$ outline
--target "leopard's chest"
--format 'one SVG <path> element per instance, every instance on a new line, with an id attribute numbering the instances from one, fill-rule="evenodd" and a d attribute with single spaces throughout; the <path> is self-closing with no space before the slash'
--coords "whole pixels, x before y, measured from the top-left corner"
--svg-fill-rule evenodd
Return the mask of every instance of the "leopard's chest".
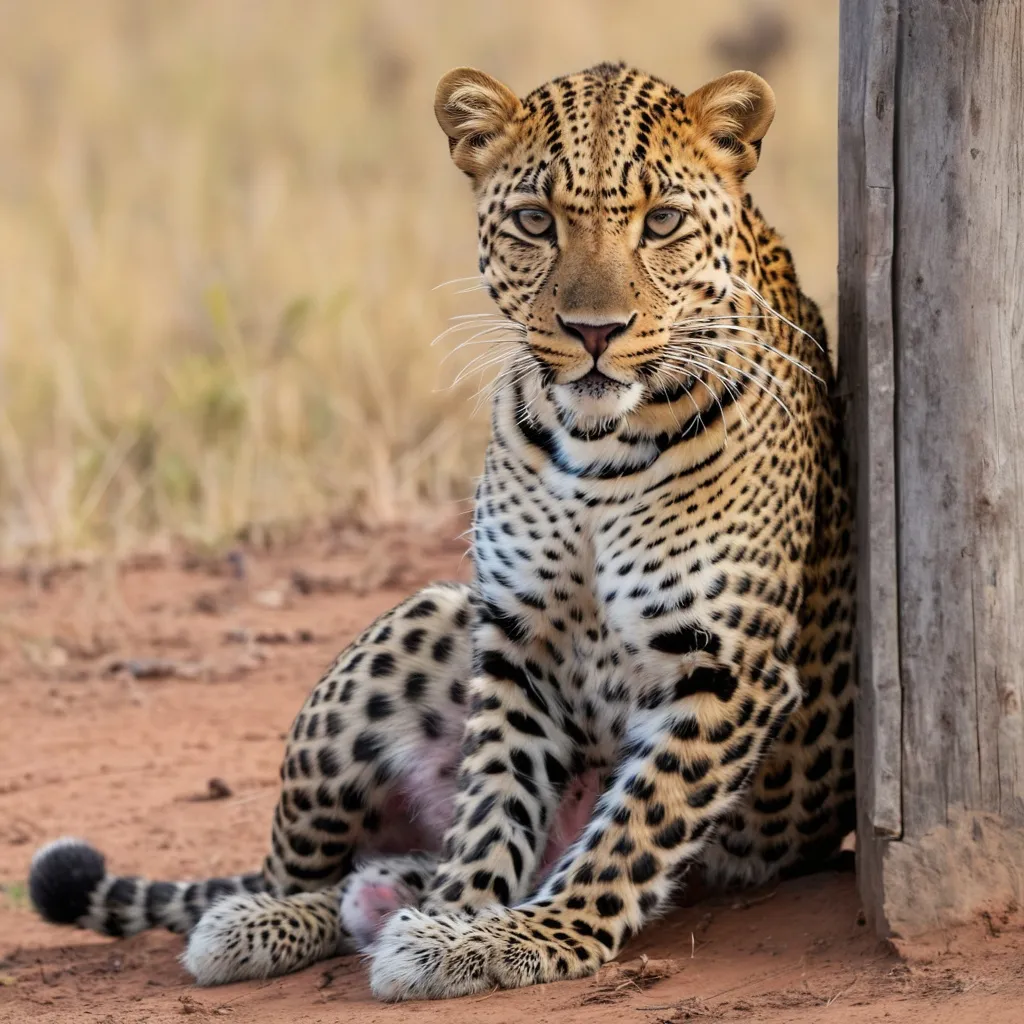
<path id="1" fill-rule="evenodd" d="M 645 495 L 645 500 L 608 517 L 601 527 L 608 540 L 597 548 L 594 576 L 596 600 L 618 633 L 638 675 L 654 681 L 677 667 L 678 657 L 705 649 L 698 636 L 691 645 L 667 637 L 680 631 L 707 632 L 723 619 L 723 605 L 730 589 L 732 544 L 721 517 L 710 515 L 699 502 L 674 489 Z"/>
<path id="2" fill-rule="evenodd" d="M 506 487 L 503 501 L 480 504 L 475 527 L 477 586 L 491 618 L 503 624 L 507 641 L 510 623 L 517 623 L 526 659 L 546 681 L 556 683 L 564 705 L 580 728 L 596 761 L 610 758 L 656 682 L 663 682 L 677 667 L 663 663 L 672 656 L 650 647 L 659 630 L 675 628 L 681 619 L 698 622 L 706 592 L 714 587 L 714 568 L 707 559 L 706 537 L 692 531 L 692 515 L 667 510 L 666 498 L 642 494 L 612 503 L 594 502 L 588 495 Z"/>

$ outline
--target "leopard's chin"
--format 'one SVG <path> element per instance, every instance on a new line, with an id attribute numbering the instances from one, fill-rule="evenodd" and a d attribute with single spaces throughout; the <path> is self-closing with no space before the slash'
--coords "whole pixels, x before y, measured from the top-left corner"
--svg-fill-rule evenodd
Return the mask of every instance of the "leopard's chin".
<path id="1" fill-rule="evenodd" d="M 556 385 L 553 390 L 555 401 L 562 414 L 578 426 L 585 427 L 615 423 L 637 407 L 642 397 L 643 387 L 637 382 L 626 383 L 612 378 L 594 368 L 580 378 L 569 383 Z"/>

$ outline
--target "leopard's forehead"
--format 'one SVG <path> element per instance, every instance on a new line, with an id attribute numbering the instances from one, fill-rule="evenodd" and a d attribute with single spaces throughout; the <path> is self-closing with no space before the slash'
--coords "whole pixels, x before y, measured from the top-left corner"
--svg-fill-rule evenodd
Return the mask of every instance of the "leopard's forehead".
<path id="1" fill-rule="evenodd" d="M 503 168 L 517 179 L 514 187 L 558 195 L 570 213 L 587 214 L 597 206 L 614 215 L 628 215 L 634 203 L 684 176 L 680 153 L 690 152 L 690 166 L 700 172 L 702 154 L 686 148 L 691 126 L 682 92 L 660 79 L 628 65 L 604 63 L 576 74 L 559 77 L 541 86 L 525 97 L 517 165 Z"/>
<path id="2" fill-rule="evenodd" d="M 538 106 L 551 98 L 567 112 L 582 116 L 588 111 L 598 111 L 616 107 L 626 109 L 647 109 L 656 102 L 671 103 L 683 100 L 683 93 L 668 83 L 639 69 L 622 64 L 604 63 L 578 73 L 558 77 L 534 90 L 523 102 L 529 107 Z"/>

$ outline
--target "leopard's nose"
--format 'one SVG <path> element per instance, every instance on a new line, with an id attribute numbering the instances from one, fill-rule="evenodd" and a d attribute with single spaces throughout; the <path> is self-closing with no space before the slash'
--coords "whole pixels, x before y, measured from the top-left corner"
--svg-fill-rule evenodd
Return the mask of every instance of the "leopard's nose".
<path id="1" fill-rule="evenodd" d="M 580 320 L 566 321 L 560 315 L 556 316 L 559 324 L 564 331 L 582 342 L 586 351 L 597 361 L 607 349 L 612 340 L 626 332 L 635 318 L 635 314 L 629 318 L 599 321 L 586 321 Z"/>

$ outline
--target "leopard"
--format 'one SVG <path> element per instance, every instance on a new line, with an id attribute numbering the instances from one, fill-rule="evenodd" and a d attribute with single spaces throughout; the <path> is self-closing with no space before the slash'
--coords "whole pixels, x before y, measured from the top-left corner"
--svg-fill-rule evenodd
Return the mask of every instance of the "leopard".
<path id="1" fill-rule="evenodd" d="M 846 448 L 822 313 L 801 290 L 791 253 L 746 189 L 777 107 L 771 86 L 754 72 L 734 71 L 688 93 L 625 63 L 606 63 L 548 82 L 523 98 L 482 70 L 458 67 L 439 80 L 434 109 L 455 166 L 469 178 L 476 209 L 480 284 L 497 307 L 501 367 L 491 391 L 491 432 L 472 510 L 470 583 L 432 583 L 378 618 L 344 650 L 316 684 L 288 734 L 268 853 L 260 870 L 228 878 L 158 882 L 109 872 L 103 855 L 82 839 L 59 839 L 36 852 L 28 878 L 31 900 L 45 919 L 120 937 L 159 925 L 188 935 L 181 961 L 201 986 L 285 974 L 337 954 L 364 953 L 374 996 L 386 1001 L 442 998 L 591 976 L 680 898 L 701 885 L 758 885 L 832 864 L 855 825 L 855 567 Z"/>

